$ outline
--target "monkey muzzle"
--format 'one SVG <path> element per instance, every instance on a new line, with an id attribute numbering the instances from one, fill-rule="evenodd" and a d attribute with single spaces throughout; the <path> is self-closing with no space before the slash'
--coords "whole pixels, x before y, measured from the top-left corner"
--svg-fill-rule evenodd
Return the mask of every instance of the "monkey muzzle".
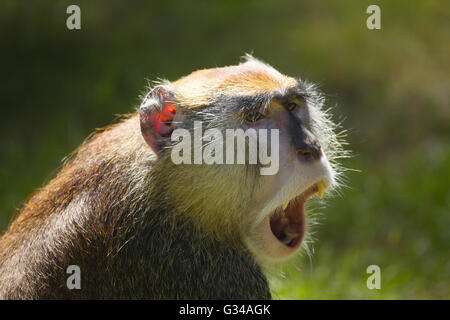
<path id="1" fill-rule="evenodd" d="M 288 247 L 293 249 L 299 247 L 305 233 L 305 227 L 306 223 L 305 218 L 305 210 L 304 206 L 307 199 L 317 193 L 321 199 L 325 187 L 323 181 L 315 184 L 298 196 L 287 203 L 282 207 L 277 208 L 274 213 L 270 218 L 270 227 L 273 234 L 278 240 Z"/>

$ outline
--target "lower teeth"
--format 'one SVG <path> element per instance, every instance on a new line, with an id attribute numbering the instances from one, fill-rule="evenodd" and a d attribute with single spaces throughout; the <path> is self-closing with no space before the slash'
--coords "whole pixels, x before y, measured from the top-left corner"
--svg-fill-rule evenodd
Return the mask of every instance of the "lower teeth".
<path id="1" fill-rule="evenodd" d="M 283 239 L 280 241 L 287 245 L 291 243 L 294 238 L 295 240 L 296 236 L 290 235 L 285 233 Z"/>

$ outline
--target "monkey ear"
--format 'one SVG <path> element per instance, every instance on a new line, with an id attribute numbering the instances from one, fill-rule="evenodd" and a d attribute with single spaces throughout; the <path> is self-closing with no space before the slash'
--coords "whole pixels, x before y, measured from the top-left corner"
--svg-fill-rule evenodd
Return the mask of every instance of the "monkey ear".
<path id="1" fill-rule="evenodd" d="M 173 121 L 177 112 L 177 107 L 172 96 L 168 91 L 168 90 L 160 86 L 157 86 L 147 95 L 139 109 L 140 122 L 141 132 L 144 139 L 148 145 L 152 148 L 155 153 L 159 152 L 163 146 L 167 144 L 170 140 L 170 136 L 174 129 L 174 125 Z"/>

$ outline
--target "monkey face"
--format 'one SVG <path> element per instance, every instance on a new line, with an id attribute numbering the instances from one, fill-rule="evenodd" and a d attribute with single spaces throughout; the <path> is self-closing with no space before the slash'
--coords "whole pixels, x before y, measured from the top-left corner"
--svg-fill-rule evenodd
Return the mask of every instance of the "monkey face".
<path id="1" fill-rule="evenodd" d="M 254 125 L 258 127 L 279 128 L 279 169 L 276 175 L 260 176 L 260 188 L 251 201 L 252 215 L 256 218 L 246 238 L 247 244 L 259 259 L 276 262 L 285 260 L 298 251 L 306 231 L 305 211 L 304 206 L 306 201 L 316 193 L 322 198 L 324 190 L 334 184 L 334 171 L 330 164 L 318 138 L 312 133 L 313 129 L 311 122 L 311 109 L 317 107 L 312 104 L 308 104 L 305 97 L 297 94 L 287 93 L 273 98 L 264 110 L 264 117 Z"/>
<path id="2" fill-rule="evenodd" d="M 308 198 L 316 194 L 321 197 L 325 189 L 334 186 L 339 167 L 334 160 L 341 152 L 341 145 L 334 131 L 336 126 L 322 109 L 323 100 L 311 84 L 283 75 L 271 67 L 252 58 L 248 58 L 248 62 L 235 66 L 197 71 L 173 83 L 165 83 L 152 90 L 144 101 L 140 110 L 141 128 L 144 139 L 160 158 L 153 172 L 165 172 L 157 179 L 164 179 L 164 185 L 171 193 L 164 196 L 173 202 L 179 214 L 190 217 L 205 230 L 221 237 L 231 237 L 244 243 L 257 260 L 275 262 L 286 260 L 300 249 L 306 226 L 304 205 Z M 227 142 L 227 130 L 254 130 L 255 134 L 246 135 L 245 161 L 241 163 L 223 159 L 212 163 L 196 162 L 195 139 L 182 153 L 194 159 L 188 163 L 175 163 L 169 154 L 176 148 L 171 137 L 179 129 L 190 136 L 194 136 L 199 122 L 207 130 L 215 130 L 218 135 L 223 134 L 222 139 L 208 139 L 208 135 L 200 137 L 200 148 L 204 150 L 219 142 Z M 269 174 L 262 174 L 262 169 L 267 169 L 267 163 L 251 163 L 252 155 L 260 153 L 262 147 L 259 142 L 261 132 L 267 133 L 269 144 L 264 147 L 277 156 L 276 170 L 269 170 Z M 214 149 L 215 154 L 228 155 L 229 146 L 223 144 Z M 250 145 L 257 145 L 253 154 Z M 232 145 L 233 151 L 237 152 L 239 148 Z M 234 152 L 231 160 L 237 159 Z"/>

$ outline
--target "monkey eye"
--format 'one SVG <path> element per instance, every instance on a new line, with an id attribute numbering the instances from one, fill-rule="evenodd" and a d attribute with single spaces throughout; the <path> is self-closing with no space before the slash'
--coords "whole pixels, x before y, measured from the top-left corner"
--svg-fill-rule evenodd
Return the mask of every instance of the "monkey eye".
<path id="1" fill-rule="evenodd" d="M 294 102 L 290 102 L 286 104 L 286 107 L 288 111 L 292 111 L 297 108 L 298 104 Z"/>
<path id="2" fill-rule="evenodd" d="M 264 116 L 257 110 L 251 112 L 245 115 L 245 121 L 249 123 L 253 123 L 258 121 Z"/>

